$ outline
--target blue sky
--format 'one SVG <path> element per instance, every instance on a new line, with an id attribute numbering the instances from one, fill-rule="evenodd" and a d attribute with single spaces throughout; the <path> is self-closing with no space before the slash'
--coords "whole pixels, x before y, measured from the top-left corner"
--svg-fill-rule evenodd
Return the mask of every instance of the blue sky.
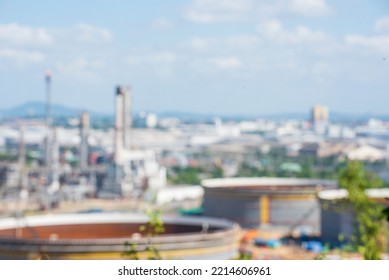
<path id="1" fill-rule="evenodd" d="M 1 97 L 0 108 L 8 108 L 31 100 L 44 100 L 44 72 L 50 68 L 53 73 L 53 102 L 101 112 L 113 112 L 113 88 L 118 84 L 130 85 L 134 91 L 134 110 L 179 111 L 228 114 L 266 114 L 288 112 L 307 112 L 311 106 L 318 103 L 326 105 L 333 111 L 351 113 L 389 113 L 389 3 L 385 0 L 172 0 L 158 1 L 154 0 L 134 1 L 117 0 L 73 1 L 42 1 L 0 0 L 0 91 Z"/>

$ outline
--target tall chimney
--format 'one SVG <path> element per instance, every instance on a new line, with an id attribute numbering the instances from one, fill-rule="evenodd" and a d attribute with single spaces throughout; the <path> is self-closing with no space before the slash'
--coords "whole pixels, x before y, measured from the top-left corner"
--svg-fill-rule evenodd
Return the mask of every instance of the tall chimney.
<path id="1" fill-rule="evenodd" d="M 131 137 L 132 117 L 132 108 L 131 110 L 132 102 L 132 93 L 130 88 L 128 87 L 120 87 L 122 88 L 123 96 L 123 105 L 124 109 L 123 116 L 123 141 L 125 149 L 130 150 L 131 146 Z"/>
<path id="2" fill-rule="evenodd" d="M 124 105 L 124 96 L 125 88 L 120 86 L 118 86 L 116 90 L 115 105 L 115 144 L 114 161 L 116 165 L 121 165 L 122 161 L 122 156 L 124 149 L 124 114 L 125 110 Z"/>
<path id="3" fill-rule="evenodd" d="M 89 152 L 88 145 L 88 140 L 90 124 L 90 116 L 88 112 L 82 112 L 80 116 L 80 136 L 81 140 L 80 145 L 80 168 L 82 172 L 87 171 L 88 165 L 88 156 Z"/>
<path id="4" fill-rule="evenodd" d="M 47 130 L 45 142 L 45 162 L 46 174 L 48 182 L 46 183 L 50 184 L 51 176 L 50 176 L 52 168 L 53 155 L 52 150 L 52 133 L 51 129 L 52 124 L 51 109 L 51 82 L 52 74 L 50 70 L 48 70 L 45 74 L 46 96 L 46 130 Z"/>
<path id="5" fill-rule="evenodd" d="M 46 125 L 49 129 L 51 126 L 51 121 L 52 123 L 51 116 L 51 80 L 52 74 L 50 70 L 48 70 L 45 75 L 46 93 Z"/>
<path id="6" fill-rule="evenodd" d="M 25 126 L 21 125 L 19 133 L 20 133 L 19 140 L 19 154 L 18 158 L 19 170 L 19 185 L 21 189 L 26 188 L 27 180 L 25 166 L 26 162 L 25 161 L 26 154 L 25 147 L 24 128 L 24 127 Z"/>
<path id="7" fill-rule="evenodd" d="M 59 181 L 59 171 L 60 173 L 59 164 L 59 149 L 58 132 L 56 128 L 55 127 L 53 131 L 52 148 L 52 154 L 51 161 L 52 159 L 51 176 L 51 183 L 58 183 Z"/>

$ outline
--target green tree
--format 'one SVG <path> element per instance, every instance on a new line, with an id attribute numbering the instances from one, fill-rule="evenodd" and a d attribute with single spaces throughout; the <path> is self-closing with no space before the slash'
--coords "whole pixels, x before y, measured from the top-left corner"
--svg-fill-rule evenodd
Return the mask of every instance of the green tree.
<path id="1" fill-rule="evenodd" d="M 354 212 L 357 226 L 355 235 L 353 238 L 355 248 L 363 255 L 365 259 L 374 260 L 380 259 L 383 248 L 383 242 L 382 238 L 384 231 L 383 224 L 382 207 L 368 198 L 365 191 L 369 188 L 373 188 L 381 186 L 382 182 L 375 176 L 365 170 L 361 162 L 354 161 L 350 161 L 339 171 L 339 185 L 348 191 L 348 200 Z"/>
<path id="2" fill-rule="evenodd" d="M 312 178 L 316 177 L 313 168 L 313 162 L 311 160 L 307 159 L 306 159 L 302 165 L 302 170 L 300 174 L 299 173 L 299 177 L 304 178 Z"/>
<path id="3" fill-rule="evenodd" d="M 173 175 L 169 175 L 169 180 L 174 184 L 185 184 L 196 185 L 200 184 L 200 179 L 199 174 L 200 176 L 201 170 L 198 168 L 189 166 L 184 168 L 178 167 L 174 167 L 172 171 Z"/>
<path id="4" fill-rule="evenodd" d="M 217 166 L 215 166 L 212 170 L 210 176 L 211 174 L 211 178 L 223 178 L 224 174 L 223 169 L 221 167 Z"/>
<path id="5" fill-rule="evenodd" d="M 386 207 L 382 212 L 387 221 L 389 221 L 389 207 Z M 389 199 L 388 197 L 387 199 Z"/>
<path id="6" fill-rule="evenodd" d="M 263 176 L 260 170 L 256 167 L 252 165 L 247 162 L 243 162 L 239 167 L 239 168 L 238 172 L 236 176 L 239 177 L 258 177 Z"/>

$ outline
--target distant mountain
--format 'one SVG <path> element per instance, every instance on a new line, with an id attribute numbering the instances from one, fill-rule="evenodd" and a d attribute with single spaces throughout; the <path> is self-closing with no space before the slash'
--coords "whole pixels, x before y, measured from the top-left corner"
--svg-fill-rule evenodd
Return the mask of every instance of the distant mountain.
<path id="1" fill-rule="evenodd" d="M 389 115 L 383 114 L 370 113 L 356 114 L 350 114 L 335 112 L 331 113 L 330 114 L 330 120 L 333 122 L 338 122 L 355 123 L 359 123 L 368 121 L 370 119 L 378 119 L 384 121 L 389 121 Z"/>
<path id="2" fill-rule="evenodd" d="M 277 121 L 292 119 L 299 120 L 309 120 L 309 114 L 295 112 L 272 114 L 241 114 L 221 115 L 210 113 L 200 113 L 177 111 L 162 111 L 158 112 L 155 112 L 159 118 L 177 118 L 184 122 L 189 123 L 207 122 L 209 123 L 213 122 L 215 118 L 220 118 L 224 121 L 254 120 L 259 118 Z M 46 106 L 45 102 L 36 101 L 34 102 L 28 102 L 13 108 L 5 109 L 0 109 L 0 118 L 6 119 L 19 118 L 44 118 L 46 114 Z M 330 118 L 331 122 L 338 122 L 357 123 L 364 122 L 372 118 L 389 121 L 389 115 L 368 113 L 362 114 L 348 114 L 336 112 L 330 112 Z M 63 117 L 78 117 L 82 111 L 88 111 L 83 109 L 70 107 L 57 104 L 52 104 L 52 116 L 56 118 Z M 89 112 L 92 118 L 99 119 L 113 118 L 113 114 L 94 112 Z M 134 114 L 136 119 L 139 114 Z"/>
<path id="3" fill-rule="evenodd" d="M 28 102 L 18 106 L 12 108 L 6 109 L 0 109 L 0 114 L 3 118 L 7 119 L 14 118 L 44 118 L 46 115 L 46 103 L 38 101 L 34 101 L 32 102 Z M 87 110 L 75 108 L 65 106 L 56 104 L 52 104 L 51 109 L 51 113 L 53 117 L 79 117 L 80 113 Z M 91 116 L 96 117 L 109 117 L 112 115 L 102 113 L 94 112 L 90 112 Z"/>

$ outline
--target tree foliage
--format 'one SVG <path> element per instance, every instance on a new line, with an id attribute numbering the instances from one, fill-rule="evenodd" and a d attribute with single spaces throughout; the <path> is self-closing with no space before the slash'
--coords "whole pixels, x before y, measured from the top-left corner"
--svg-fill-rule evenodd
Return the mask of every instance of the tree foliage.
<path id="1" fill-rule="evenodd" d="M 365 170 L 361 162 L 354 161 L 350 161 L 339 171 L 339 182 L 340 186 L 348 191 L 348 202 L 350 203 L 355 214 L 356 224 L 356 232 L 353 238 L 355 248 L 363 255 L 365 259 L 374 260 L 380 259 L 383 248 L 383 242 L 382 238 L 383 234 L 383 224 L 382 207 L 378 204 L 368 198 L 365 191 L 369 188 L 381 187 L 382 183 L 378 178 Z"/>
<path id="2" fill-rule="evenodd" d="M 196 185 L 200 184 L 201 178 L 200 180 L 200 175 L 202 171 L 201 169 L 194 167 L 187 167 L 183 168 L 178 166 L 173 168 L 173 175 L 169 175 L 169 180 L 174 184 L 183 184 Z"/>

